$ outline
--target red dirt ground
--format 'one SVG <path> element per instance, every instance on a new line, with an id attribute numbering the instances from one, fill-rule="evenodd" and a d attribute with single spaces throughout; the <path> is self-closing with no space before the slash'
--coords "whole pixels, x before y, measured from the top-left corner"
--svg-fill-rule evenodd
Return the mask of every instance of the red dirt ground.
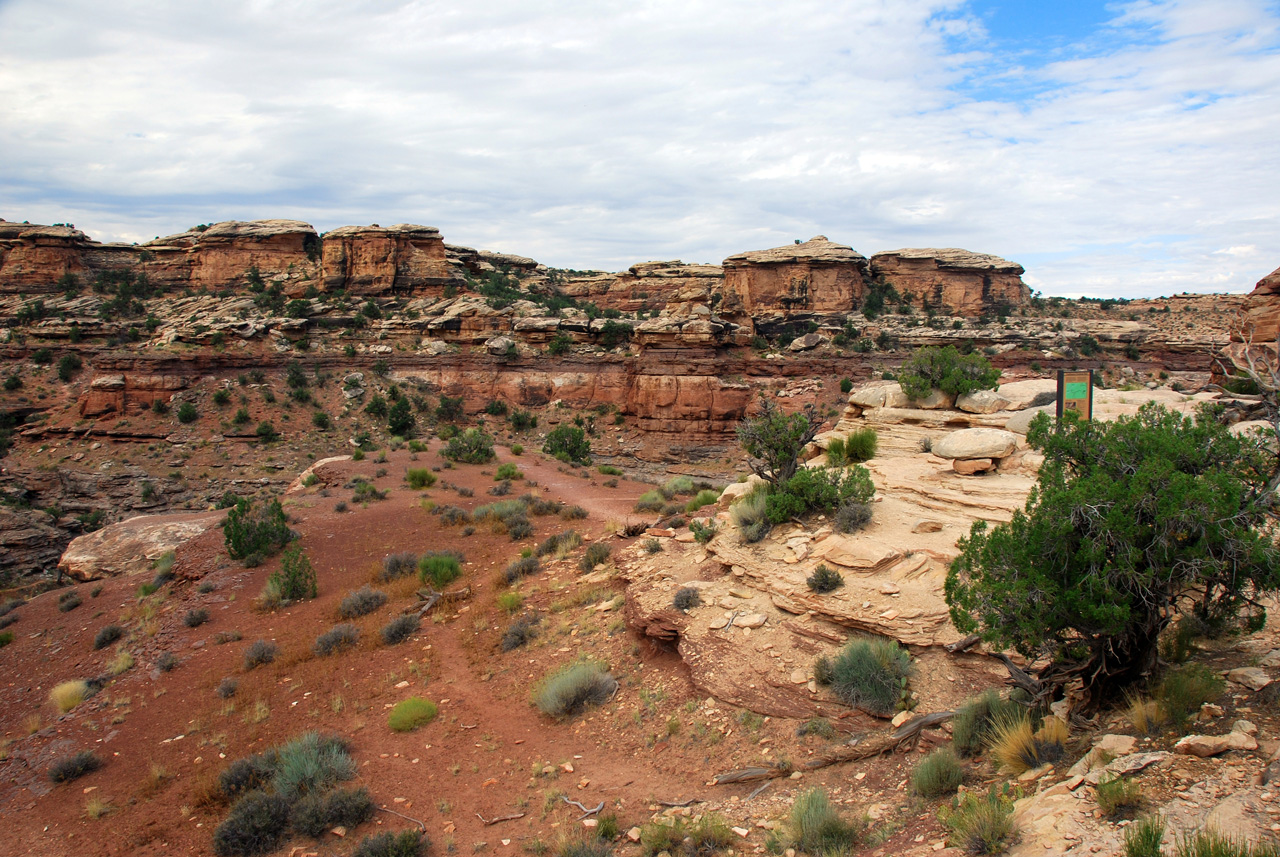
<path id="1" fill-rule="evenodd" d="M 415 493 L 403 481 L 404 469 L 442 464 L 434 449 L 411 460 L 408 451 L 391 452 L 386 461 L 339 462 L 320 468 L 321 482 L 287 497 L 286 506 L 319 578 L 320 597 L 275 613 L 255 613 L 251 603 L 279 559 L 249 570 L 228 559 L 217 528 L 178 550 L 175 581 L 144 602 L 136 595 L 143 576 L 78 585 L 84 604 L 67 614 L 57 611 L 59 591 L 47 592 L 18 609 L 14 643 L 0 650 L 0 721 L 7 746 L 0 767 L 1 855 L 211 854 L 211 836 L 227 807 L 209 803 L 204 793 L 226 763 L 318 728 L 350 739 L 362 783 L 388 811 L 346 836 L 289 843 L 320 854 L 349 854 L 363 834 L 423 823 L 439 854 L 457 849 L 515 854 L 579 831 L 581 813 L 560 796 L 616 814 L 624 831 L 663 809 L 659 801 L 701 800 L 690 811 L 722 810 L 731 823 L 751 828 L 742 850 L 762 851 L 768 831 L 755 823 L 780 818 L 799 789 L 825 783 L 837 801 L 862 806 L 904 786 L 911 757 L 898 757 L 777 781 L 747 801 L 756 784 L 709 787 L 710 776 L 730 768 L 810 755 L 827 745 L 821 738 L 795 738 L 796 723 L 759 718 L 698 697 L 677 656 L 627 632 L 608 566 L 586 576 L 577 568 L 581 549 L 520 584 L 526 606 L 542 616 L 541 633 L 529 646 L 502 655 L 498 644 L 510 618 L 496 603 L 500 571 L 525 548 L 567 528 L 611 544 L 616 558 L 629 543 L 610 534 L 610 522 L 641 520 L 630 508 L 647 486 L 625 480 L 610 489 L 593 469 L 574 470 L 542 456 L 502 456 L 495 464 L 441 470 L 435 488 Z M 334 624 L 340 598 L 366 583 L 388 553 L 447 548 L 464 551 L 471 599 L 434 612 L 409 642 L 386 648 L 377 636 L 379 627 L 415 601 L 416 578 L 382 585 L 392 598 L 376 613 L 356 620 L 362 639 L 356 651 L 320 659 L 311 653 L 314 637 Z M 535 536 L 518 544 L 482 525 L 468 538 L 421 507 L 422 498 L 472 509 L 488 502 L 496 465 L 509 459 L 520 466 L 536 491 L 588 509 L 587 520 L 535 517 Z M 553 669 L 585 655 L 607 661 L 622 687 L 610 702 L 573 720 L 551 722 L 530 703 L 530 688 Z M 68 714 L 59 717 L 47 697 L 54 683 L 104 674 L 116 647 L 92 651 L 94 634 L 112 621 L 125 625 L 136 665 Z M 906 815 L 875 803 L 869 808 L 889 837 L 877 851 L 942 838 L 931 807 L 918 805 Z M 387 709 L 409 695 L 424 695 L 440 704 L 440 717 L 413 733 L 397 734 L 387 728 Z M 103 758 L 103 768 L 69 784 L 52 785 L 45 776 L 52 761 L 85 748 Z M 375 478 L 389 496 L 362 509 L 342 486 L 356 473 Z M 257 638 L 277 641 L 282 655 L 272 664 L 245 673 L 242 651 Z M 211 620 L 194 630 L 184 626 L 182 616 L 198 605 L 210 610 Z M 225 702 L 214 691 L 225 676 L 239 680 L 238 693 Z M 181 665 L 164 674 L 153 667 L 161 652 L 175 652 Z M 86 803 L 95 798 L 113 807 L 103 818 L 87 818 Z M 883 728 L 852 718 L 837 724 L 841 730 Z M 240 633 L 239 642 L 216 643 L 220 631 Z M 523 817 L 486 826 L 484 820 L 518 813 Z M 204 594 L 185 576 L 217 585 Z M 446 482 L 475 491 L 464 500 Z M 142 609 L 158 605 L 150 623 Z M 335 512 L 342 499 L 352 510 Z"/>

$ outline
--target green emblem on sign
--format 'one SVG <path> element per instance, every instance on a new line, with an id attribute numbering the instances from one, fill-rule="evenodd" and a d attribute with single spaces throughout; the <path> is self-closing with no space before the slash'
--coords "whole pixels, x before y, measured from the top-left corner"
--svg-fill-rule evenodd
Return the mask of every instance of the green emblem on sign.
<path id="1" fill-rule="evenodd" d="M 1088 384 L 1085 382 L 1069 382 L 1064 385 L 1064 399 L 1084 399 L 1088 397 Z"/>

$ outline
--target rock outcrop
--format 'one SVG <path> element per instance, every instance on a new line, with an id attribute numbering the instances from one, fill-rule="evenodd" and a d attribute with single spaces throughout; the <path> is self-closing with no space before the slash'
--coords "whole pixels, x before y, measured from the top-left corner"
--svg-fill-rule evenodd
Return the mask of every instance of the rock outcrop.
<path id="1" fill-rule="evenodd" d="M 148 572 L 156 559 L 219 523 L 225 515 L 225 510 L 200 513 L 157 515 L 134 517 L 72 540 L 59 561 L 59 570 L 77 580 L 86 581 L 111 576 Z"/>
<path id="2" fill-rule="evenodd" d="M 866 291 L 867 259 L 848 246 L 836 243 L 820 235 L 806 242 L 759 251 L 741 253 L 724 259 L 724 284 L 720 312 L 726 317 L 742 325 L 762 316 L 785 316 L 799 312 L 835 314 L 850 312 Z"/>
<path id="3" fill-rule="evenodd" d="M 914 301 L 941 313 L 973 317 L 985 314 L 996 314 L 1025 304 L 1030 298 L 1030 290 L 1022 281 L 1023 267 L 1000 257 L 956 248 L 910 248 L 873 254 L 870 263 L 871 272 L 891 285 L 901 294 L 912 293 Z"/>
<path id="4" fill-rule="evenodd" d="M 345 291 L 358 295 L 407 294 L 415 293 L 442 294 L 445 286 L 455 281 L 456 276 L 449 263 L 444 242 L 438 229 L 419 225 L 401 224 L 387 228 L 376 226 L 346 226 L 327 232 L 323 238 L 322 279 L 326 291 Z"/>

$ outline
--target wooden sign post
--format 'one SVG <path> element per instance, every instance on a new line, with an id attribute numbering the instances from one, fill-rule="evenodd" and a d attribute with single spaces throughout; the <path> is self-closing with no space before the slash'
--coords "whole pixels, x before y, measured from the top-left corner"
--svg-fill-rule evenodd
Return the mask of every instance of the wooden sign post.
<path id="1" fill-rule="evenodd" d="M 1056 416 L 1060 419 L 1065 411 L 1075 411 L 1083 420 L 1090 420 L 1092 416 L 1093 392 L 1093 380 L 1091 371 L 1073 371 L 1059 370 L 1057 378 L 1057 405 Z"/>

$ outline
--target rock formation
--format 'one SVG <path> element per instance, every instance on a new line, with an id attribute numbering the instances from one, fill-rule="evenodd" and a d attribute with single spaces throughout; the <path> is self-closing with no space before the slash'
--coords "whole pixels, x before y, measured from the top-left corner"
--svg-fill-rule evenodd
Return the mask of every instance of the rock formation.
<path id="1" fill-rule="evenodd" d="M 1280 268 L 1278 268 L 1258 281 L 1253 291 L 1249 293 L 1232 332 L 1232 340 L 1239 342 L 1247 341 L 1258 344 L 1275 342 L 1280 333 Z"/>
<path id="2" fill-rule="evenodd" d="M 445 286 L 456 279 L 447 258 L 445 245 L 438 229 L 419 225 L 400 224 L 389 228 L 374 226 L 346 226 L 327 232 L 323 238 L 322 276 L 324 289 L 362 295 L 401 294 L 426 292 L 440 294 Z"/>
<path id="3" fill-rule="evenodd" d="M 1022 266 L 994 255 L 976 253 L 956 248 L 914 248 L 876 253 L 869 261 L 872 273 L 894 287 L 901 294 L 911 293 L 916 303 L 942 313 L 966 316 L 1007 313 L 1008 309 L 1024 305 L 1030 299 L 1030 289 L 1020 280 L 1024 270 Z"/>
<path id="4" fill-rule="evenodd" d="M 820 235 L 803 243 L 738 254 L 724 260 L 724 284 L 720 312 L 740 325 L 761 316 L 778 315 L 784 316 L 798 312 L 835 314 L 851 312 L 864 293 L 866 287 L 867 259 L 848 246 L 836 243 Z"/>

